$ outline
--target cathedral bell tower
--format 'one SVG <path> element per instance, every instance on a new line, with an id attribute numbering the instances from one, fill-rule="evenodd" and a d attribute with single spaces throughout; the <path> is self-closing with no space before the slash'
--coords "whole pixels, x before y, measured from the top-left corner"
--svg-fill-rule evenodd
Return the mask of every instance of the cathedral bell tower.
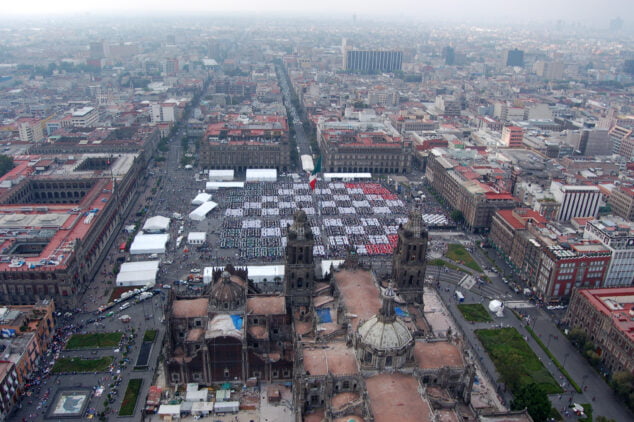
<path id="1" fill-rule="evenodd" d="M 286 251 L 285 256 L 285 275 L 284 292 L 290 305 L 294 308 L 300 306 L 309 307 L 314 287 L 315 277 L 315 267 L 313 254 L 314 238 L 306 213 L 302 210 L 298 210 L 294 215 L 294 220 L 292 225 L 288 226 Z"/>
<path id="2" fill-rule="evenodd" d="M 408 301 L 423 304 L 423 294 L 426 265 L 426 258 L 428 239 L 428 232 L 426 227 L 423 222 L 421 213 L 414 208 L 410 213 L 408 222 L 404 225 L 399 226 L 397 247 L 394 251 L 392 266 L 392 279 L 396 284 L 398 288 L 399 296 Z"/>

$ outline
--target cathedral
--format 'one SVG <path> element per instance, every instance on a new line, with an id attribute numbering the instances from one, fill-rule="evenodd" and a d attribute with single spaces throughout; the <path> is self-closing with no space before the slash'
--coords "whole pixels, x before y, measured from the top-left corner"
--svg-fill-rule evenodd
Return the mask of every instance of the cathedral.
<path id="1" fill-rule="evenodd" d="M 479 420 L 470 402 L 475 369 L 457 336 L 435 337 L 426 318 L 423 300 L 428 234 L 419 212 L 412 211 L 407 223 L 399 227 L 391 277 L 379 280 L 371 269 L 362 267 L 354 253 L 350 253 L 342 265 L 332 269 L 324 279 L 316 279 L 313 253 L 314 239 L 306 214 L 300 210 L 295 213 L 293 224 L 288 227 L 283 288 L 275 294 L 262 294 L 248 279 L 247 270 L 228 267 L 216 273 L 204 292 L 195 297 L 172 291 L 167 307 L 168 332 L 165 347 L 165 366 L 167 381 L 172 384 L 199 383 L 205 385 L 228 382 L 245 382 L 249 379 L 264 382 L 291 382 L 296 421 L 388 421 Z"/>

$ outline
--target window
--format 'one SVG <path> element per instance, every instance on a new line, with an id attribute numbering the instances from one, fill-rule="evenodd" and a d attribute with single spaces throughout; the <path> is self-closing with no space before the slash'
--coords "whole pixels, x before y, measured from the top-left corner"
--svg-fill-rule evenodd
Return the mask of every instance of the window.
<path id="1" fill-rule="evenodd" d="M 393 363 L 393 357 L 391 356 L 387 356 L 385 362 L 385 366 L 387 367 L 391 367 Z"/>
<path id="2" fill-rule="evenodd" d="M 181 382 L 180 381 L 180 374 L 175 372 L 171 374 L 171 378 L 172 382 L 177 383 Z"/>
<path id="3" fill-rule="evenodd" d="M 279 371 L 277 370 L 273 370 L 272 373 L 272 377 L 274 378 L 278 378 L 279 376 Z"/>

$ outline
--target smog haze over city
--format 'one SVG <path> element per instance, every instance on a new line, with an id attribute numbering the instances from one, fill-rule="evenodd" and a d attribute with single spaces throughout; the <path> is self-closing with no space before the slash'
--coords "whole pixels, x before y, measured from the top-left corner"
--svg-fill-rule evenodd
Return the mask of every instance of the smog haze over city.
<path id="1" fill-rule="evenodd" d="M 634 421 L 634 8 L 631 0 L 472 0 L 301 1 L 107 0 L 3 1 L 0 13 L 0 421 L 115 420 L 247 422 L 431 422 L 436 421 L 519 422 Z"/>

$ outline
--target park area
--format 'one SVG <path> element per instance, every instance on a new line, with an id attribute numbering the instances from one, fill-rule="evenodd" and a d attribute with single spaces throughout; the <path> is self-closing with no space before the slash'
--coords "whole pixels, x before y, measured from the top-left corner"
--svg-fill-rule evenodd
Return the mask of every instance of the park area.
<path id="1" fill-rule="evenodd" d="M 107 370 L 113 362 L 113 357 L 108 356 L 97 359 L 67 358 L 61 358 L 56 361 L 51 372 L 56 373 L 89 372 L 101 372 Z"/>
<path id="2" fill-rule="evenodd" d="M 459 304 L 457 305 L 465 320 L 472 322 L 490 322 L 493 320 L 490 315 L 490 313 L 486 310 L 484 306 L 478 303 L 479 304 Z"/>
<path id="3" fill-rule="evenodd" d="M 446 257 L 478 272 L 482 272 L 482 269 L 480 267 L 465 248 L 465 247 L 459 244 L 449 244 L 448 249 L 445 255 Z"/>
<path id="4" fill-rule="evenodd" d="M 104 348 L 117 347 L 121 341 L 122 333 L 118 332 L 111 332 L 107 333 L 74 334 L 69 340 L 66 346 L 65 350 L 88 349 L 93 349 Z"/>
<path id="5" fill-rule="evenodd" d="M 562 393 L 563 391 L 532 350 L 528 344 L 515 328 L 502 328 L 500 329 L 482 329 L 474 331 L 478 338 L 491 358 L 503 382 L 509 387 L 514 395 L 522 386 L 534 383 L 538 385 L 548 394 Z"/>
<path id="6" fill-rule="evenodd" d="M 135 408 L 141 386 L 143 379 L 136 379 L 130 379 L 123 398 L 122 404 L 119 411 L 119 416 L 133 416 Z"/>

